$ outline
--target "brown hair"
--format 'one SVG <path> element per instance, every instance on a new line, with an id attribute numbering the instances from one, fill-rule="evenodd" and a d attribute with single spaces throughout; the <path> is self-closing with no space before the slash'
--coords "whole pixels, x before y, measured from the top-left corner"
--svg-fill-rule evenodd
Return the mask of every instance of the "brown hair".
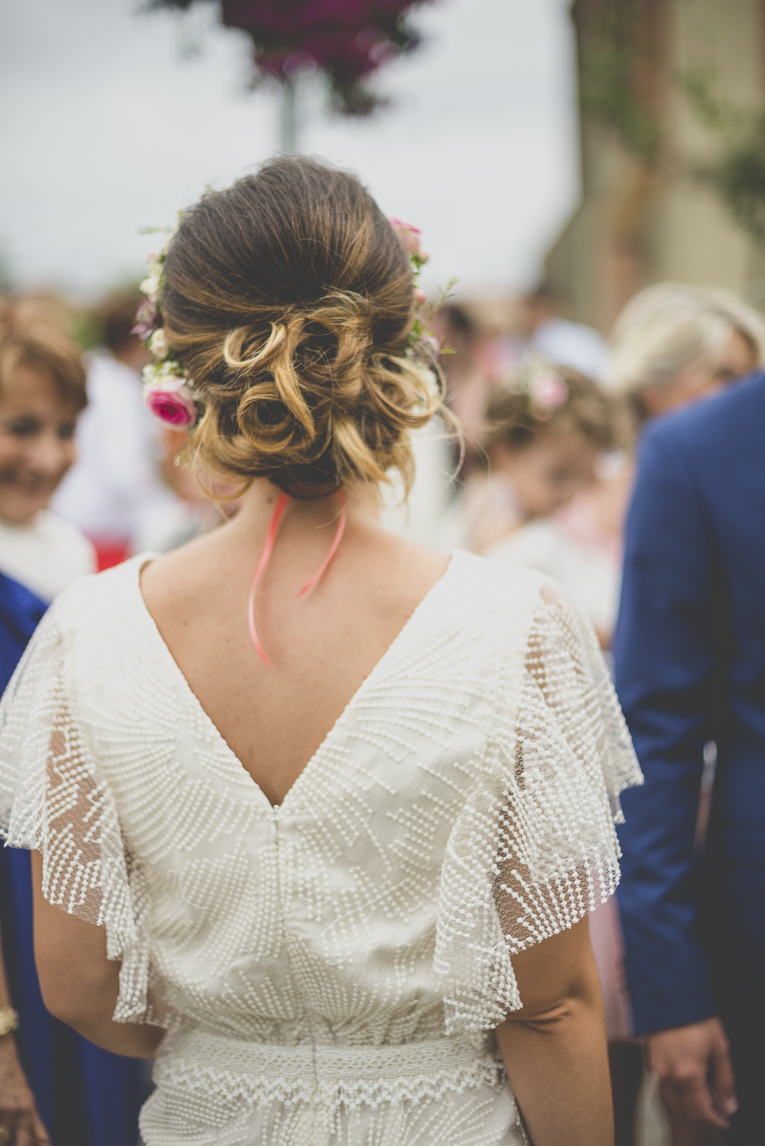
<path id="1" fill-rule="evenodd" d="M 528 378 L 525 369 L 518 372 L 518 385 L 497 390 L 489 400 L 486 419 L 489 438 L 515 448 L 522 448 L 542 436 L 579 432 L 600 448 L 606 449 L 614 444 L 613 411 L 608 397 L 594 381 L 570 367 L 536 362 L 529 365 Z M 547 372 L 562 382 L 564 387 L 564 398 L 558 405 L 549 406 L 534 399 L 533 373 Z"/>
<path id="2" fill-rule="evenodd" d="M 412 462 L 408 431 L 426 423 L 440 403 L 429 391 L 422 374 L 405 355 L 413 317 L 413 274 L 394 230 L 356 177 L 307 158 L 278 158 L 226 190 L 207 195 L 185 214 L 167 253 L 160 303 L 170 351 L 183 363 L 206 409 L 190 443 L 203 462 L 249 481 L 264 476 L 296 496 L 319 496 L 349 481 L 382 481 L 390 469 L 400 469 L 406 485 L 411 480 Z"/>
<path id="3" fill-rule="evenodd" d="M 136 322 L 136 313 L 143 300 L 143 295 L 138 291 L 127 291 L 109 294 L 94 311 L 94 318 L 100 329 L 105 344 L 114 355 L 139 344 L 138 336 L 133 332 Z"/>
<path id="4" fill-rule="evenodd" d="M 58 300 L 44 296 L 20 296 L 12 299 L 0 299 L 0 391 L 8 385 L 17 366 L 23 365 L 51 376 L 62 398 L 79 413 L 87 404 L 86 379 L 81 352 L 67 331 L 67 310 Z"/>

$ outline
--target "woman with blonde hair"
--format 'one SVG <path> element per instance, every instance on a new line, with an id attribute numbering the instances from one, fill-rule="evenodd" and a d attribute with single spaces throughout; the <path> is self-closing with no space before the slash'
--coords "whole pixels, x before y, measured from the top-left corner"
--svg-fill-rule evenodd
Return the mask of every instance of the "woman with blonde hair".
<path id="1" fill-rule="evenodd" d="M 649 418 L 713 393 L 733 378 L 747 374 L 765 361 L 765 322 L 757 312 L 730 292 L 714 288 L 695 288 L 666 281 L 647 288 L 636 295 L 625 307 L 615 325 L 611 335 L 612 355 L 609 383 L 611 389 L 626 398 L 635 427 Z"/>
<path id="2" fill-rule="evenodd" d="M 611 335 L 612 352 L 607 391 L 613 402 L 615 433 L 622 450 L 601 461 L 598 479 L 559 514 L 559 524 L 572 541 L 585 547 L 601 567 L 604 583 L 610 583 L 613 590 L 600 593 L 600 610 L 592 613 L 604 646 L 609 646 L 618 605 L 624 520 L 634 478 L 633 451 L 645 421 L 711 395 L 735 379 L 751 372 L 765 362 L 765 322 L 758 312 L 730 292 L 715 288 L 696 288 L 666 281 L 647 288 L 633 297 L 619 316 Z"/>
<path id="3" fill-rule="evenodd" d="M 411 477 L 410 433 L 440 409 L 440 391 L 415 305 L 413 266 L 422 261 L 412 228 L 391 225 L 355 177 L 307 159 L 282 158 L 190 208 L 150 273 L 143 319 L 155 355 L 147 401 L 167 423 L 192 427 L 190 460 L 206 473 L 232 477 L 243 491 L 234 520 L 165 557 L 140 556 L 69 591 L 47 616 L 4 702 L 0 740 L 0 818 L 9 843 L 34 849 L 37 962 L 46 999 L 57 1014 L 97 1043 L 125 1055 L 156 1057 L 156 1090 L 142 1112 L 146 1146 L 204 1142 L 246 1146 L 466 1146 L 550 1146 L 611 1146 L 613 1138 L 603 1016 L 584 916 L 612 892 L 619 875 L 615 831 L 619 791 L 640 777 L 591 629 L 575 607 L 543 576 L 520 570 L 513 579 L 467 553 L 444 558 L 380 529 L 377 491 L 392 469 Z"/>

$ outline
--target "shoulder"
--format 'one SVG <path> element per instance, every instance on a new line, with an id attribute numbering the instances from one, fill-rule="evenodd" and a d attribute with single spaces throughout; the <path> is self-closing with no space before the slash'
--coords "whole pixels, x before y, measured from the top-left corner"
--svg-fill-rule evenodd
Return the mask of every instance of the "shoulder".
<path id="1" fill-rule="evenodd" d="M 459 590 L 469 589 L 481 594 L 494 605 L 500 600 L 511 608 L 521 603 L 525 603 L 538 597 L 541 587 L 549 582 L 549 578 L 535 570 L 527 568 L 510 559 L 501 562 L 457 549 L 452 553 L 451 566 L 455 581 L 459 583 Z"/>
<path id="2" fill-rule="evenodd" d="M 122 632 L 126 633 L 132 630 L 137 608 L 141 604 L 139 581 L 141 565 L 147 560 L 147 555 L 139 555 L 111 569 L 81 577 L 61 593 L 48 611 L 48 615 L 62 632 L 80 643 L 92 638 L 100 642 L 117 640 Z"/>
<path id="3" fill-rule="evenodd" d="M 500 560 L 478 556 L 457 549 L 452 555 L 453 591 L 464 599 L 475 601 L 480 609 L 497 617 L 515 618 L 524 615 L 532 616 L 540 610 L 546 611 L 552 603 L 564 602 L 576 611 L 578 607 L 571 602 L 568 594 L 553 577 L 537 569 L 522 565 L 509 553 Z"/>
<path id="4" fill-rule="evenodd" d="M 549 562 L 558 552 L 565 539 L 557 523 L 547 519 L 540 519 L 523 525 L 508 536 L 490 547 L 486 554 L 492 562 L 500 560 L 514 562 L 520 565 L 536 569 L 546 569 Z"/>
<path id="5" fill-rule="evenodd" d="M 445 602 L 447 610 L 453 609 L 465 630 L 481 629 L 487 632 L 492 643 L 505 645 L 509 650 L 524 647 L 539 615 L 548 612 L 551 603 L 567 597 L 554 580 L 535 569 L 525 567 L 510 558 L 496 561 L 458 550 L 453 553 L 450 574 L 450 591 Z"/>
<path id="6" fill-rule="evenodd" d="M 659 420 L 646 430 L 638 450 L 638 471 L 631 512 L 642 506 L 652 519 L 662 514 L 670 528 L 674 528 L 672 517 L 680 507 L 716 507 L 715 512 L 727 512 L 731 499 L 757 497 L 759 504 L 765 496 L 765 453 L 762 448 L 762 428 L 765 423 L 765 373 L 733 386 L 722 394 Z"/>
<path id="7" fill-rule="evenodd" d="M 646 431 L 641 442 L 640 456 L 664 450 L 685 455 L 702 447 L 724 447 L 737 448 L 746 441 L 752 425 L 756 424 L 758 449 L 761 449 L 761 428 L 765 419 L 765 374 L 758 375 L 734 385 L 719 395 L 658 419 Z"/>

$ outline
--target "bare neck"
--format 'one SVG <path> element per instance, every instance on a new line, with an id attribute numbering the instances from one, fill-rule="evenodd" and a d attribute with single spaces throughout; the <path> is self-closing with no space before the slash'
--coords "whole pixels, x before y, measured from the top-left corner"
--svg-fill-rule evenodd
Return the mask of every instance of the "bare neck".
<path id="1" fill-rule="evenodd" d="M 262 539 L 269 527 L 280 491 L 273 483 L 265 479 L 255 481 L 241 498 L 241 506 L 229 528 L 241 540 Z M 333 494 L 326 497 L 308 500 L 292 498 L 289 507 L 290 517 L 304 529 L 319 529 L 329 526 L 338 519 L 341 509 L 338 497 Z M 344 487 L 343 492 L 348 525 L 351 529 L 358 525 L 375 525 L 379 520 L 379 493 L 376 486 L 368 485 Z"/>
<path id="2" fill-rule="evenodd" d="M 309 502 L 293 499 L 284 516 L 269 565 L 258 586 L 253 613 L 259 639 L 271 664 L 264 664 L 256 652 L 248 628 L 248 598 L 279 493 L 272 483 L 260 480 L 245 493 L 241 510 L 230 523 L 147 565 L 140 579 L 144 600 L 168 648 L 197 699 L 241 763 L 273 804 L 278 804 L 362 684 L 446 568 L 447 559 L 384 531 L 378 522 L 376 489 L 344 489 L 348 517 L 342 542 L 324 576 L 305 597 L 299 592 L 328 555 L 341 509 L 336 496 Z"/>

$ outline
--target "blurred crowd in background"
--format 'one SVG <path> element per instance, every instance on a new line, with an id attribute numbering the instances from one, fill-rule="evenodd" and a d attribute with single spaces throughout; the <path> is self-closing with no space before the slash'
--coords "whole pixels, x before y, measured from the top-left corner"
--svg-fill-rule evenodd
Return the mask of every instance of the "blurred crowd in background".
<path id="1" fill-rule="evenodd" d="M 704 399 L 765 364 L 765 320 L 732 292 L 665 282 L 641 290 L 625 306 L 608 337 L 564 317 L 562 304 L 545 284 L 523 297 L 447 300 L 431 321 L 446 348 L 440 364 L 454 426 L 440 420 L 416 440 L 417 475 L 408 507 L 392 487 L 382 511 L 385 524 L 446 552 L 461 547 L 498 562 L 515 561 L 551 575 L 576 597 L 589 616 L 607 655 L 618 611 L 623 530 L 635 471 L 636 448 L 645 422 Z M 53 294 L 8 296 L 0 304 L 0 572 L 30 590 L 43 606 L 78 576 L 111 567 L 139 551 L 167 552 L 236 512 L 236 500 L 215 500 L 186 463 L 185 434 L 155 422 L 143 405 L 140 374 L 149 357 L 133 329 L 139 294 L 129 290 L 109 295 L 90 310 L 75 309 Z M 641 1049 L 631 1035 L 628 997 L 623 980 L 623 955 L 615 901 L 611 900 L 592 917 L 591 930 L 605 998 L 617 1119 L 628 1129 L 619 1141 L 629 1142 L 643 1074 Z"/>
<path id="2" fill-rule="evenodd" d="M 645 421 L 706 397 L 765 363 L 765 322 L 758 311 L 728 291 L 663 282 L 636 293 L 623 310 L 609 336 L 564 317 L 562 304 L 545 284 L 527 295 L 446 301 L 431 322 L 446 348 L 440 363 L 455 427 L 439 423 L 416 442 L 418 473 L 410 505 L 401 506 L 396 488 L 390 490 L 382 513 L 387 524 L 445 552 L 458 547 L 498 560 L 514 560 L 552 575 L 581 601 L 607 651 L 618 609 L 622 531 L 631 488 L 635 447 Z M 156 422 L 142 404 L 141 373 L 150 356 L 133 330 L 140 293 L 130 290 L 110 294 L 92 308 L 78 310 L 53 294 L 23 294 L 0 301 L 0 532 L 0 568 L 48 600 L 82 572 L 105 569 L 140 551 L 166 552 L 208 529 L 236 510 L 236 502 L 213 501 L 187 465 L 184 435 Z"/>
<path id="3" fill-rule="evenodd" d="M 445 346 L 440 368 L 453 424 L 441 421 L 416 437 L 417 477 L 407 506 L 395 484 L 385 492 L 384 524 L 438 550 L 466 549 L 498 562 L 517 562 L 551 575 L 584 606 L 608 658 L 620 597 L 624 533 L 642 431 L 648 422 L 716 393 L 765 365 L 765 319 L 751 301 L 762 303 L 765 271 L 762 191 L 763 43 L 757 6 L 735 0 L 727 5 L 631 5 L 580 0 L 574 5 L 582 144 L 582 203 L 546 255 L 544 280 L 527 292 L 450 296 L 433 316 L 432 330 Z M 209 475 L 201 482 L 188 464 L 186 435 L 153 421 L 142 401 L 141 372 L 150 357 L 133 330 L 140 292 L 119 289 L 85 307 L 51 291 L 0 296 L 0 573 L 30 591 L 23 599 L 0 577 L 0 612 L 18 632 L 20 650 L 49 601 L 79 576 L 118 564 L 138 551 L 170 551 L 236 513 L 237 501 Z M 641 1047 L 633 1038 L 614 900 L 593 915 L 590 928 L 604 990 L 619 1146 L 631 1144 L 642 1071 Z M 78 1144 L 133 1146 L 135 1118 L 146 1080 L 136 1072 L 99 1134 L 78 1128 Z M 45 1105 L 46 1043 L 43 1018 L 18 1032 L 25 1072 L 34 1080 L 42 1119 L 55 1128 L 56 1110 Z M 57 1028 L 57 1057 L 81 1063 L 95 1097 L 112 1067 L 74 1034 Z M 695 74 L 708 52 L 716 59 L 712 73 L 724 96 L 744 101 L 738 111 Z M 540 184 L 526 171 L 507 201 L 506 218 L 518 217 L 519 188 Z M 703 834 L 713 756 L 703 781 L 699 832 Z M 485 160 L 503 151 L 493 136 Z M 8 962 L 10 929 L 2 917 Z M 13 666 L 0 664 L 6 682 Z M 9 892 L 0 909 L 13 909 Z M 605 79 L 595 67 L 606 59 Z"/>
<path id="4" fill-rule="evenodd" d="M 661 282 L 633 296 L 608 337 L 563 317 L 561 304 L 545 285 L 525 296 L 446 302 L 432 322 L 448 350 L 442 359 L 448 402 L 459 427 L 433 426 L 416 444 L 418 471 L 409 508 L 401 507 L 393 490 L 382 513 L 387 524 L 445 551 L 461 547 L 497 561 L 515 561 L 550 574 L 580 600 L 607 651 L 618 611 L 623 527 L 632 484 L 636 443 L 644 423 L 675 408 L 700 401 L 765 363 L 765 323 L 759 313 L 729 292 Z M 170 550 L 236 512 L 236 502 L 213 502 L 184 462 L 184 435 L 155 423 L 142 404 L 141 371 L 149 357 L 132 328 L 139 295 L 122 291 L 84 313 L 47 294 L 4 300 L 0 332 L 0 570 L 48 601 L 77 576 L 118 563 L 135 552 Z M 603 984 L 615 1078 L 625 1074 L 626 1102 L 634 1106 L 642 1070 L 639 1049 L 629 1043 L 630 1026 L 614 900 L 593 916 L 593 936 Z"/>

